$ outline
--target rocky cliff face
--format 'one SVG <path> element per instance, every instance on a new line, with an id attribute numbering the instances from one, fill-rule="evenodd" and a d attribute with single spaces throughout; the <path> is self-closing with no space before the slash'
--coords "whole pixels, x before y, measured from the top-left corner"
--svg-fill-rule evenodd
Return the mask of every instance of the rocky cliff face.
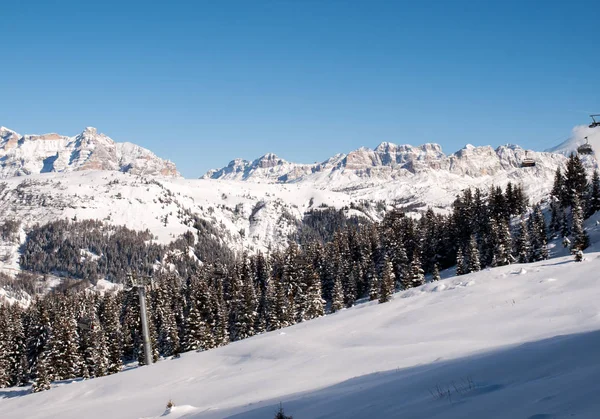
<path id="1" fill-rule="evenodd" d="M 22 136 L 7 128 L 0 127 L 0 178 L 50 172 L 67 172 L 83 170 L 108 170 L 139 174 L 171 176 L 180 176 L 174 163 L 161 159 L 150 151 L 134 144 L 128 143 L 117 143 L 107 136 L 90 127 L 86 128 L 82 133 L 74 137 L 63 136 L 55 133 L 40 135 L 26 135 Z"/>
<path id="2" fill-rule="evenodd" d="M 521 168 L 521 163 L 527 154 L 520 146 L 506 145 L 494 149 L 490 146 L 476 147 L 469 145 L 453 154 L 446 155 L 438 144 L 426 144 L 419 146 L 401 145 L 385 142 L 374 149 L 362 148 L 346 154 L 340 154 L 318 164 L 296 164 L 288 162 L 272 154 L 268 154 L 251 162 L 239 159 L 234 160 L 226 167 L 208 172 L 202 178 L 209 179 L 240 180 L 265 183 L 314 182 L 318 184 L 333 181 L 340 182 L 345 179 L 351 182 L 358 179 L 369 180 L 399 180 L 428 174 L 437 175 L 444 173 L 470 177 L 495 176 L 509 173 Z M 558 165 L 565 161 L 565 155 L 545 152 L 529 152 L 528 156 L 534 158 L 537 164 L 535 168 L 524 169 L 527 173 L 554 171 Z"/>

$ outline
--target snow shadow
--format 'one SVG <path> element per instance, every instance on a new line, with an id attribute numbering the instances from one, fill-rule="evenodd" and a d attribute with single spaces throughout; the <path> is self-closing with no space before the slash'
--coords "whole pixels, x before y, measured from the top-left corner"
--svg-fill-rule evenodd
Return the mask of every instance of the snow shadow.
<path id="1" fill-rule="evenodd" d="M 597 354 L 600 347 L 600 330 L 586 333 L 560 336 L 448 361 L 435 361 L 430 364 L 403 369 L 381 372 L 353 378 L 335 385 L 310 392 L 287 395 L 276 400 L 264 401 L 218 413 L 219 418 L 252 419 L 273 418 L 281 402 L 287 415 L 291 415 L 294 419 L 315 418 L 476 418 L 544 419 L 573 417 L 590 419 L 600 417 L 600 399 L 596 396 L 600 390 L 600 358 Z M 193 417 L 208 418 L 212 415 L 201 414 Z"/>

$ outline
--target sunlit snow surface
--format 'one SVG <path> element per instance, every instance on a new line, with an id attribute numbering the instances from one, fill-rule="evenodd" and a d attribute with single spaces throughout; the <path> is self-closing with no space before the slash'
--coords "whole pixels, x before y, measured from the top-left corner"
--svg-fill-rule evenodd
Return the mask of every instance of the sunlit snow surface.
<path id="1" fill-rule="evenodd" d="M 526 265 L 514 265 L 447 279 L 394 295 L 393 302 L 383 304 L 365 303 L 332 315 L 201 353 L 185 353 L 179 359 L 162 361 L 150 367 L 135 368 L 116 375 L 80 382 L 61 384 L 49 391 L 20 397 L 23 389 L 8 389 L 0 403 L 2 418 L 153 418 L 161 416 L 195 418 L 272 418 L 280 402 L 293 418 L 361 418 L 380 417 L 425 418 L 526 418 L 533 419 L 569 417 L 596 418 L 600 409 L 597 393 L 600 389 L 600 362 L 597 353 L 600 346 L 600 312 L 599 253 L 587 253 L 585 262 L 575 263 L 570 256 Z M 169 399 L 182 408 L 164 412 Z"/>

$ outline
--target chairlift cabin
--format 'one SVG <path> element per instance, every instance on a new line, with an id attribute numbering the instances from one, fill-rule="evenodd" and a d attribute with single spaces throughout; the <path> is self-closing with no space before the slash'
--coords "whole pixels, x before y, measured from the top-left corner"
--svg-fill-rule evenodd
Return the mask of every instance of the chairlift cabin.
<path id="1" fill-rule="evenodd" d="M 600 127 L 600 114 L 594 114 L 589 116 L 593 119 L 593 121 L 589 126 L 589 128 L 593 128 Z M 597 117 L 598 119 L 598 120 L 596 119 Z"/>
<path id="2" fill-rule="evenodd" d="M 593 150 L 591 145 L 589 144 L 588 137 L 585 137 L 586 143 L 579 146 L 577 149 L 578 154 L 587 155 L 593 154 Z"/>
<path id="3" fill-rule="evenodd" d="M 525 152 L 525 157 L 522 161 L 521 163 L 521 167 L 525 168 L 530 167 L 534 167 L 536 164 L 534 159 L 529 157 L 528 156 L 528 151 Z"/>

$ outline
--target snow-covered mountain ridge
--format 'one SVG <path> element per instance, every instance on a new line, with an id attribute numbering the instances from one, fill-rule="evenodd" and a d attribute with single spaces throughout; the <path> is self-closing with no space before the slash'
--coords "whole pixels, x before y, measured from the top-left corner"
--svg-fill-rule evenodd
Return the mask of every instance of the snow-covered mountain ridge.
<path id="1" fill-rule="evenodd" d="M 405 144 L 401 145 L 385 142 L 373 149 L 362 147 L 347 154 L 338 154 L 320 163 L 308 164 L 291 163 L 270 152 L 253 161 L 234 159 L 225 167 L 208 171 L 202 178 L 207 179 L 234 180 L 262 183 L 309 183 L 331 189 L 341 189 L 390 182 L 410 182 L 414 184 L 433 179 L 439 181 L 445 177 L 451 182 L 454 177 L 471 178 L 474 183 L 479 179 L 501 178 L 506 177 L 517 183 L 526 182 L 531 175 L 547 179 L 548 173 L 564 162 L 566 156 L 584 142 L 586 136 L 596 150 L 600 149 L 600 130 L 595 130 L 585 126 L 574 127 L 571 137 L 561 144 L 544 152 L 525 150 L 519 146 L 509 144 L 497 147 L 467 145 L 453 154 L 445 154 L 439 144 L 431 143 L 415 146 Z M 522 169 L 521 163 L 525 157 L 533 158 L 536 163 L 536 168 Z M 592 167 L 595 162 L 588 162 Z"/>
<path id="2" fill-rule="evenodd" d="M 344 180 L 352 182 L 358 179 L 364 180 L 377 179 L 388 181 L 405 179 L 429 172 L 444 172 L 455 175 L 473 177 L 490 176 L 520 168 L 521 162 L 526 156 L 526 151 L 517 145 L 505 145 L 494 149 L 490 146 L 475 147 L 469 144 L 455 153 L 446 156 L 439 144 L 424 144 L 420 146 L 398 145 L 386 142 L 373 149 L 363 147 L 346 154 L 339 154 L 321 163 L 309 164 L 301 164 L 291 163 L 271 153 L 265 155 L 251 162 L 246 160 L 236 159 L 223 168 L 207 172 L 202 178 L 207 179 L 240 180 L 244 181 L 277 183 L 310 182 L 318 184 Z M 535 159 L 539 168 L 546 169 L 564 161 L 563 156 L 553 153 L 528 151 L 528 156 Z"/>
<path id="3" fill-rule="evenodd" d="M 0 178 L 52 172 L 66 172 L 86 170 L 106 170 L 126 172 L 134 174 L 145 175 L 180 176 L 174 163 L 161 159 L 150 151 L 132 143 L 117 143 L 107 136 L 98 132 L 96 128 L 88 127 L 79 135 L 72 137 L 63 136 L 55 133 L 39 135 L 21 135 L 5 127 L 0 127 Z"/>

